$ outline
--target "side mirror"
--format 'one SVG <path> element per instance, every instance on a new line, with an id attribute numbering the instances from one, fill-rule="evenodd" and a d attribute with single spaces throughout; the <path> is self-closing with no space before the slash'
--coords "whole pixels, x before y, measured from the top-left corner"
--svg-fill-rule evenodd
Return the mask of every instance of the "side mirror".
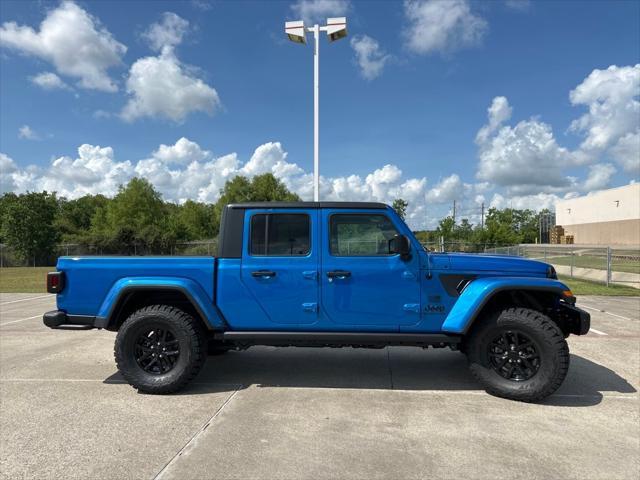
<path id="1" fill-rule="evenodd" d="M 411 256 L 411 249 L 410 242 L 408 237 L 404 235 L 396 235 L 391 239 L 389 241 L 389 254 L 399 254 L 402 260 L 408 260 Z"/>

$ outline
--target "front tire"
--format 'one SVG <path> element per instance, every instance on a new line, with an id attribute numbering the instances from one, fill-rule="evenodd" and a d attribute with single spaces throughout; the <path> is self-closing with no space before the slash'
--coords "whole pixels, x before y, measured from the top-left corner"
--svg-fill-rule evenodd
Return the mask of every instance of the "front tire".
<path id="1" fill-rule="evenodd" d="M 173 393 L 181 389 L 198 374 L 206 359 L 206 340 L 202 328 L 192 316 L 177 308 L 165 305 L 153 305 L 141 309 L 135 312 L 123 323 L 116 337 L 114 353 L 117 366 L 126 381 L 142 393 L 159 394 Z"/>
<path id="2" fill-rule="evenodd" d="M 561 330 L 546 315 L 534 310 L 523 308 L 509 308 L 480 321 L 475 327 L 465 345 L 471 373 L 484 387 L 487 392 L 496 396 L 526 402 L 538 401 L 550 395 L 558 389 L 566 376 L 569 365 L 569 349 Z"/>

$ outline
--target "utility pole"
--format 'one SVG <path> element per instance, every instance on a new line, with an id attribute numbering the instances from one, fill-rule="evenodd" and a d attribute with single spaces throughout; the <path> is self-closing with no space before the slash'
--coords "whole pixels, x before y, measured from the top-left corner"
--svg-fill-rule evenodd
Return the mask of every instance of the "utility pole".
<path id="1" fill-rule="evenodd" d="M 481 207 L 481 228 L 483 231 L 484 227 L 484 218 L 485 206 L 484 202 L 482 202 Z"/>
<path id="2" fill-rule="evenodd" d="M 455 225 L 456 217 L 456 200 L 454 200 L 453 203 L 453 219 Z"/>

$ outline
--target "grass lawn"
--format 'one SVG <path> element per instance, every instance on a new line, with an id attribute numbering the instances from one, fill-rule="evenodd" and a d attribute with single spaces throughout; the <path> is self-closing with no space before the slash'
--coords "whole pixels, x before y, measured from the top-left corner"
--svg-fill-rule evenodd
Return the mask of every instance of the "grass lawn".
<path id="1" fill-rule="evenodd" d="M 605 284 L 591 281 L 567 277 L 563 276 L 559 276 L 559 280 L 567 284 L 573 293 L 578 296 L 583 295 L 596 295 L 619 296 L 640 296 L 640 289 L 621 285 L 611 284 L 608 288 Z"/>
<path id="2" fill-rule="evenodd" d="M 557 265 L 564 265 L 569 266 L 573 263 L 573 267 L 584 268 L 591 268 L 597 270 L 607 270 L 607 257 L 604 255 L 572 255 L 560 255 L 556 252 L 550 252 L 546 259 L 540 251 L 530 252 L 526 257 L 532 258 Z M 621 255 L 613 255 L 611 258 L 611 270 L 615 272 L 640 273 L 640 262 L 632 255 L 627 256 Z"/>
<path id="3" fill-rule="evenodd" d="M 576 255 L 572 258 L 571 256 L 557 256 L 549 255 L 546 262 L 559 265 L 569 266 L 573 263 L 574 267 L 593 269 L 606 270 L 606 256 L 582 255 Z M 632 273 L 640 274 L 640 261 L 613 256 L 612 259 L 612 271 Z M 541 260 L 546 261 L 542 258 Z"/>
<path id="4" fill-rule="evenodd" d="M 51 271 L 55 271 L 55 267 L 5 267 L 0 269 L 0 293 L 46 293 L 46 274 Z"/>

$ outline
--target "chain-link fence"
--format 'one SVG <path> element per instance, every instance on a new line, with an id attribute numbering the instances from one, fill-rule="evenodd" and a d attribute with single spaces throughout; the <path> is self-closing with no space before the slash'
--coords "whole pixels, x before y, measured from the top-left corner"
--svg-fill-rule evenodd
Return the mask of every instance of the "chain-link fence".
<path id="1" fill-rule="evenodd" d="M 640 247 L 612 247 L 572 245 L 540 245 L 522 244 L 512 246 L 496 248 L 487 248 L 484 252 L 489 253 L 519 256 L 543 261 L 552 264 L 557 271 L 561 275 L 595 281 L 607 284 L 612 283 L 624 284 L 640 288 Z"/>
<path id="2" fill-rule="evenodd" d="M 465 241 L 446 241 L 442 240 L 440 241 L 425 242 L 421 244 L 427 251 L 434 252 L 450 252 L 473 253 L 483 253 L 489 249 L 503 248 L 507 248 L 509 247 L 502 244 L 484 243 L 477 243 Z"/>
<path id="3" fill-rule="evenodd" d="M 0 267 L 48 266 L 55 265 L 58 257 L 65 256 L 97 255 L 102 256 L 108 255 L 127 256 L 165 256 L 169 255 L 184 256 L 209 256 L 217 254 L 217 239 L 184 242 L 164 247 L 151 248 L 140 244 L 124 244 L 116 248 L 106 248 L 94 245 L 76 244 L 63 244 L 57 245 L 53 253 L 49 255 L 38 254 L 28 259 L 21 258 L 15 251 L 6 245 L 0 243 Z"/>

